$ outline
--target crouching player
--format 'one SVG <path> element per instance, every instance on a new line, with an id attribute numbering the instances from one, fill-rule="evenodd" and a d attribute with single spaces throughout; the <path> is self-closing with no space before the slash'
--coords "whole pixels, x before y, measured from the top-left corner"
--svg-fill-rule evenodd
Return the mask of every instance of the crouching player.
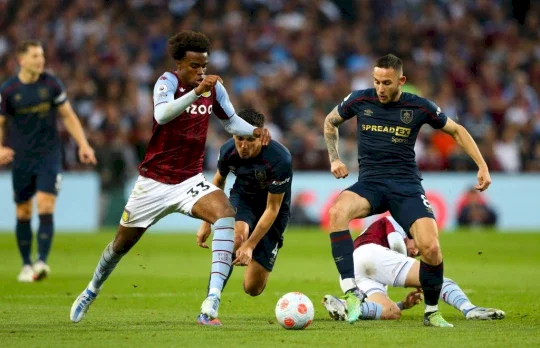
<path id="1" fill-rule="evenodd" d="M 399 319 L 402 310 L 410 308 L 421 301 L 421 294 L 419 290 L 409 294 L 404 301 L 396 303 L 389 298 L 385 286 L 421 288 L 419 276 L 420 262 L 412 257 L 419 256 L 419 251 L 413 239 L 408 239 L 403 229 L 392 217 L 383 217 L 371 224 L 354 242 L 354 261 L 355 279 L 359 289 L 366 293 L 368 302 L 376 304 L 374 319 Z M 500 309 L 479 307 L 471 303 L 460 287 L 452 279 L 444 278 L 440 298 L 448 304 L 460 311 L 466 319 L 478 319 L 482 320 L 497 319 L 503 319 L 506 314 Z M 346 320 L 346 306 L 345 302 L 331 295 L 326 295 L 323 299 L 323 304 L 334 320 Z"/>
<path id="2" fill-rule="evenodd" d="M 254 297 L 262 293 L 275 263 L 278 252 L 283 244 L 283 236 L 290 214 L 292 171 L 291 155 L 287 148 L 277 141 L 271 140 L 267 146 L 263 146 L 260 139 L 236 135 L 221 147 L 217 171 L 213 179 L 213 184 L 224 190 L 227 174 L 231 171 L 236 177 L 229 199 L 236 211 L 234 248 L 236 255 L 233 265 L 246 267 L 243 285 L 245 292 Z M 237 114 L 251 125 L 258 127 L 264 125 L 265 116 L 252 109 L 248 109 Z M 197 234 L 197 244 L 204 248 L 209 248 L 205 243 L 211 232 L 211 225 L 203 221 Z M 221 325 L 216 310 L 212 318 L 202 314 L 198 316 L 198 323 L 204 325 Z M 226 277 L 231 277 L 232 265 Z M 213 263 L 220 263 L 219 259 L 214 259 Z"/>

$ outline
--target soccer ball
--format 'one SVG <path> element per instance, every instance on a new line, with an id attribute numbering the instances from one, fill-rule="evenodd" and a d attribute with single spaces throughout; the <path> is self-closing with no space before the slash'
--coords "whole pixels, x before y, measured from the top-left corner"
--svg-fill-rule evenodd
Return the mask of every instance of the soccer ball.
<path id="1" fill-rule="evenodd" d="M 276 305 L 275 312 L 277 320 L 283 328 L 297 330 L 304 329 L 311 325 L 314 317 L 314 308 L 310 299 L 305 295 L 299 292 L 291 292 L 282 296 L 278 301 Z"/>

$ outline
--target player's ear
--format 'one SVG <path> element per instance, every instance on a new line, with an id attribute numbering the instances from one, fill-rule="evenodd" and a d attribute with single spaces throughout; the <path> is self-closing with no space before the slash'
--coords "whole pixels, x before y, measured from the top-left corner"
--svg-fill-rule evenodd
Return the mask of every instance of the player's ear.
<path id="1" fill-rule="evenodd" d="M 399 85 L 402 86 L 405 84 L 406 80 L 406 76 L 404 75 L 402 75 L 399 79 Z"/>

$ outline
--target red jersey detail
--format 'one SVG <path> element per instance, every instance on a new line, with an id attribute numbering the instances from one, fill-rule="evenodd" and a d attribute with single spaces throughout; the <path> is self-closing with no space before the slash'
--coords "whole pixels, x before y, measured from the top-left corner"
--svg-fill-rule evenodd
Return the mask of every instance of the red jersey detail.
<path id="1" fill-rule="evenodd" d="M 215 102 L 216 92 L 214 87 L 208 97 L 201 96 L 175 119 L 163 125 L 159 125 L 153 118 L 153 133 L 144 158 L 139 167 L 139 175 L 167 184 L 178 184 L 202 172 L 209 119 Z M 175 94 L 175 99 L 191 91 L 192 87 L 182 84 L 175 72 L 172 73 L 178 78 L 178 85 Z"/>
<path id="2" fill-rule="evenodd" d="M 373 223 L 359 236 L 355 239 L 354 244 L 354 249 L 356 249 L 362 245 L 374 243 L 385 247 L 389 248 L 387 237 L 389 233 L 395 232 L 395 229 L 390 220 L 385 217 L 379 219 Z"/>

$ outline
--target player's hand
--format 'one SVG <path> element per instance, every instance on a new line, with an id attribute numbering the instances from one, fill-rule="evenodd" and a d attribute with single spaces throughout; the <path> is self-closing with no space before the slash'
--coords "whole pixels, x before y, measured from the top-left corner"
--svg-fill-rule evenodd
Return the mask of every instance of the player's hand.
<path id="1" fill-rule="evenodd" d="M 331 171 L 334 176 L 338 179 L 347 177 L 348 175 L 348 168 L 341 160 L 337 159 L 331 163 Z"/>
<path id="2" fill-rule="evenodd" d="M 200 95 L 211 90 L 216 84 L 219 80 L 223 85 L 223 80 L 217 75 L 206 75 L 201 83 L 194 89 L 196 94 Z"/>
<path id="3" fill-rule="evenodd" d="M 417 289 L 409 293 L 406 297 L 402 302 L 403 306 L 403 309 L 409 309 L 422 302 L 423 300 L 423 295 L 422 290 L 417 288 Z"/>
<path id="4" fill-rule="evenodd" d="M 7 147 L 0 146 L 0 166 L 10 163 L 13 159 L 14 155 L 14 151 L 11 148 Z"/>
<path id="5" fill-rule="evenodd" d="M 202 248 L 209 248 L 209 246 L 205 243 L 211 233 L 211 226 L 208 222 L 204 221 L 203 221 L 200 226 L 196 236 L 198 246 Z"/>
<path id="6" fill-rule="evenodd" d="M 475 186 L 475 190 L 476 189 L 482 192 L 485 190 L 489 187 L 491 183 L 491 179 L 489 171 L 487 167 L 483 167 L 479 169 L 477 176 L 478 181 L 478 185 Z"/>
<path id="7" fill-rule="evenodd" d="M 236 252 L 236 257 L 234 261 L 233 259 L 233 265 L 238 266 L 247 266 L 250 262 L 252 258 L 253 248 L 250 244 L 249 242 L 244 242 Z"/>
<path id="8" fill-rule="evenodd" d="M 253 136 L 256 138 L 260 138 L 263 146 L 264 146 L 268 145 L 271 139 L 270 133 L 269 133 L 268 129 L 264 128 L 255 128 L 253 132 Z"/>
<path id="9" fill-rule="evenodd" d="M 97 162 L 94 151 L 92 147 L 88 145 L 84 145 L 86 146 L 81 146 L 78 151 L 79 159 L 83 164 L 92 164 L 96 166 Z"/>

